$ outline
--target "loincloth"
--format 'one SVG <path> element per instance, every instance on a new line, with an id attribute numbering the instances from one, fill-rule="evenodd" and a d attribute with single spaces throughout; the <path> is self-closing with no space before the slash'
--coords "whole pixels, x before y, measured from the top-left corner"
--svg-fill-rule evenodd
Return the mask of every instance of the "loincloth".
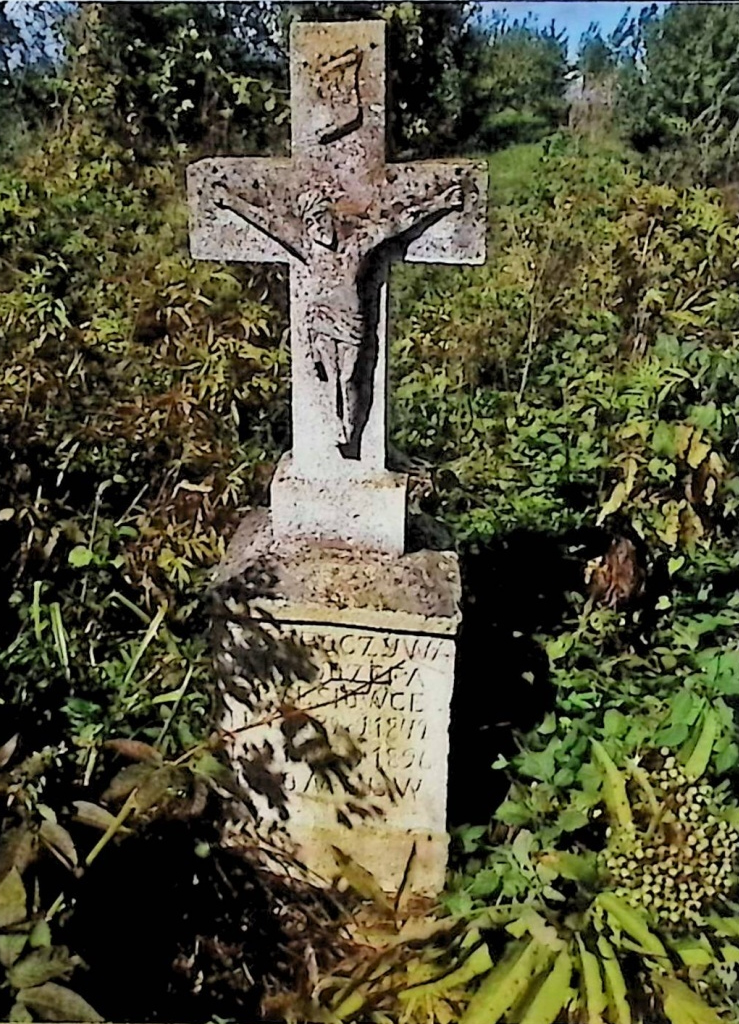
<path id="1" fill-rule="evenodd" d="M 308 328 L 311 333 L 323 335 L 330 338 L 334 341 L 356 346 L 361 345 L 365 332 L 364 318 L 359 313 L 340 307 L 333 307 L 320 304 L 310 307 L 308 314 Z"/>

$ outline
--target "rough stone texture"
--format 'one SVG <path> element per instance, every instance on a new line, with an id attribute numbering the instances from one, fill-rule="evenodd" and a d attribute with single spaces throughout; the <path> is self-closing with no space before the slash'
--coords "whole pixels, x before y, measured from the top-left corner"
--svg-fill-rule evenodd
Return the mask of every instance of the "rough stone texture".
<path id="1" fill-rule="evenodd" d="M 286 261 L 290 266 L 293 453 L 273 482 L 274 527 L 281 537 L 333 538 L 340 534 L 347 543 L 397 553 L 404 526 L 403 481 L 392 496 L 386 472 L 387 371 L 386 356 L 388 271 L 392 260 L 456 263 L 484 262 L 487 171 L 485 163 L 443 161 L 403 164 L 385 164 L 385 75 L 384 22 L 294 23 L 291 30 L 292 159 L 218 158 L 202 160 L 188 168 L 192 253 L 197 259 Z M 347 500 L 359 515 L 324 514 L 326 493 L 340 481 L 344 501 L 352 484 L 378 483 L 383 500 Z M 386 527 L 378 531 L 377 516 L 386 519 Z"/>
<path id="2" fill-rule="evenodd" d="M 303 477 L 294 469 L 292 457 L 288 455 L 281 460 L 272 482 L 272 521 L 275 534 L 284 538 L 296 538 L 323 542 L 340 541 L 368 550 L 402 554 L 405 546 L 405 527 L 407 476 L 400 473 L 380 472 L 359 486 L 351 479 L 317 480 L 313 477 Z"/>
<path id="3" fill-rule="evenodd" d="M 240 579 L 256 565 L 269 572 L 270 584 L 265 592 L 270 600 L 282 599 L 294 605 L 306 605 L 306 617 L 346 614 L 349 621 L 357 621 L 362 612 L 388 611 L 407 617 L 408 629 L 417 624 L 414 617 L 431 622 L 434 632 L 456 633 L 461 595 L 457 555 L 447 551 L 422 550 L 398 558 L 382 552 L 358 552 L 343 545 L 286 544 L 272 532 L 270 513 L 263 508 L 249 513 L 238 528 L 214 577 L 215 586 L 222 586 L 232 579 Z"/>
<path id="4" fill-rule="evenodd" d="M 446 808 L 449 710 L 452 690 L 461 587 L 456 555 L 426 551 L 400 557 L 317 545 L 288 545 L 273 536 L 265 513 L 254 513 L 240 526 L 216 580 L 225 591 L 248 572 L 261 581 L 248 601 L 238 606 L 231 597 L 217 658 L 225 694 L 223 723 L 232 760 L 241 766 L 245 779 L 265 797 L 254 809 L 263 826 L 280 817 L 298 857 L 325 880 L 335 875 L 341 852 L 368 869 L 387 892 L 397 892 L 410 859 L 406 892 L 430 897 L 443 887 L 447 851 Z"/>

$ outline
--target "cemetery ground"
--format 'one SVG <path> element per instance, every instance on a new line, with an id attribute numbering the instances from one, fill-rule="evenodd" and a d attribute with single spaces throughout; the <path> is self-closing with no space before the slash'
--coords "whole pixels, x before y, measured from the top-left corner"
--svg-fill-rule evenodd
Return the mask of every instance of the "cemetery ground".
<path id="1" fill-rule="evenodd" d="M 737 440 L 739 361 L 736 206 L 731 191 L 653 181 L 622 144 L 561 133 L 490 157 L 489 256 L 484 267 L 401 267 L 393 274 L 392 423 L 394 458 L 410 472 L 411 539 L 417 546 L 456 547 L 462 558 L 465 600 L 451 739 L 450 813 L 455 830 L 449 880 L 438 907 L 411 918 L 350 862 L 335 892 L 272 874 L 258 857 L 221 849 L 218 826 L 233 802 L 249 816 L 250 796 L 224 760 L 213 703 L 209 577 L 245 507 L 261 504 L 278 457 L 289 446 L 284 274 L 254 265 L 204 265 L 188 257 L 183 156 L 137 163 L 88 116 L 65 120 L 47 145 L 0 169 L 1 476 L 0 547 L 3 595 L 0 899 L 1 1013 L 11 1020 L 220 1021 L 258 1019 L 546 1024 L 587 1021 L 715 1024 L 739 1018 L 739 914 L 735 894 L 739 590 Z"/>

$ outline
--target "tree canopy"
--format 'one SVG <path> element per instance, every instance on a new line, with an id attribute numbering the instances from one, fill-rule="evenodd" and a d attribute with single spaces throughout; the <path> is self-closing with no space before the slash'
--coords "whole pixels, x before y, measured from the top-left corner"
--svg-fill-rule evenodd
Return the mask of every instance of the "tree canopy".
<path id="1" fill-rule="evenodd" d="M 642 19 L 637 32 L 637 52 L 624 66 L 621 99 L 621 115 L 625 130 L 636 149 L 654 156 L 668 174 L 698 175 L 704 180 L 726 180 L 735 176 L 739 141 L 739 7 L 733 3 L 703 4 L 676 3 L 670 5 L 661 17 L 651 16 Z"/>

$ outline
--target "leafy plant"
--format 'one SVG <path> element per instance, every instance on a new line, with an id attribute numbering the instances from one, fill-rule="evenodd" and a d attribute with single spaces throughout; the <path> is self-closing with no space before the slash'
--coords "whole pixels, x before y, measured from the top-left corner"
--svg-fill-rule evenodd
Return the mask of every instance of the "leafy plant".
<path id="1" fill-rule="evenodd" d="M 734 906 L 728 901 L 736 886 L 737 808 L 727 797 L 727 789 L 697 784 L 711 757 L 713 725 L 707 717 L 694 741 L 680 753 L 685 768 L 679 769 L 668 749 L 630 761 L 626 772 L 618 768 L 602 745 L 593 740 L 593 761 L 582 766 L 582 785 L 590 788 L 588 821 L 605 820 L 605 845 L 596 859 L 588 853 L 589 842 L 577 849 L 547 848 L 544 834 L 520 833 L 514 844 L 518 859 L 538 882 L 527 887 L 524 903 L 497 904 L 491 922 L 508 906 L 511 920 L 505 929 L 513 936 L 496 968 L 483 980 L 462 1021 L 524 1020 L 551 1024 L 566 1013 L 568 1019 L 601 1019 L 613 1024 L 662 1015 L 673 1024 L 687 1020 L 720 1021 L 706 995 L 715 999 L 716 970 L 736 961 L 737 950 L 716 936 L 732 934 L 733 917 L 716 912 Z M 477 900 L 491 897 L 504 886 L 503 876 L 478 871 L 472 875 L 470 892 Z M 476 927 L 484 927 L 484 910 L 474 919 Z M 591 776 L 599 776 L 598 789 L 593 789 Z M 500 861 L 499 848 L 492 855 Z"/>
<path id="2" fill-rule="evenodd" d="M 50 922 L 54 915 L 54 908 L 41 909 L 38 893 L 25 880 L 33 864 L 45 850 L 51 851 L 70 871 L 78 868 L 77 850 L 69 833 L 59 822 L 53 810 L 39 801 L 33 784 L 54 756 L 49 750 L 33 756 L 14 767 L 9 767 L 18 743 L 18 735 L 10 738 L 0 750 L 0 792 L 6 804 L 14 804 L 16 825 L 9 828 L 4 820 L 0 842 L 0 974 L 3 988 L 9 993 L 10 1001 L 6 1006 L 7 1019 L 12 1021 L 57 1020 L 99 1021 L 103 1018 L 73 989 L 65 984 L 82 962 L 78 956 L 71 955 L 67 947 L 53 943 Z"/>
<path id="3" fill-rule="evenodd" d="M 639 26 L 634 57 L 624 68 L 621 103 L 622 120 L 634 144 L 642 151 L 647 151 L 664 171 L 681 180 L 726 181 L 733 177 L 738 138 L 736 116 L 737 92 L 735 68 L 736 64 L 737 12 L 732 4 L 718 4 L 705 7 L 682 3 L 669 6 L 660 16 L 643 20 Z"/>

